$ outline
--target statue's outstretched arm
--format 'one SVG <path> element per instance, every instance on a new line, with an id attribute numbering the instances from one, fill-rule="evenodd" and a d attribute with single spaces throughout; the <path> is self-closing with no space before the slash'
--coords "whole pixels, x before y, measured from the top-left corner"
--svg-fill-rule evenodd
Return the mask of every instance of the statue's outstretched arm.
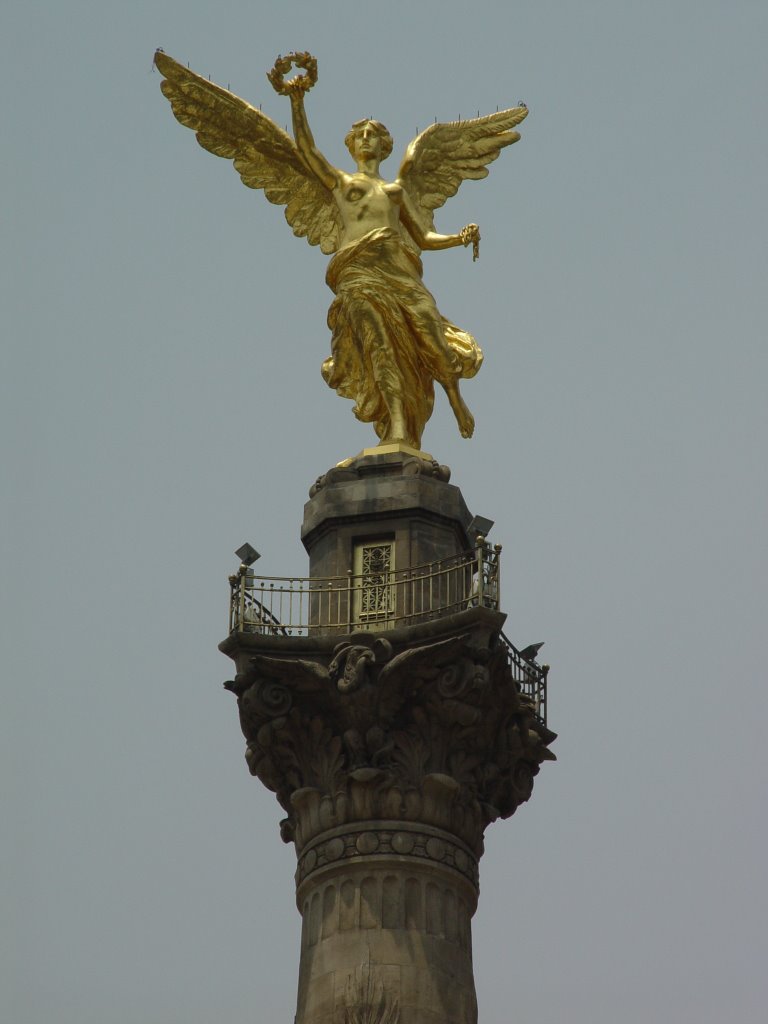
<path id="1" fill-rule="evenodd" d="M 406 214 L 425 238 L 426 244 L 420 242 L 410 225 L 403 219 L 410 232 L 422 248 L 442 248 L 459 243 L 445 240 L 456 236 L 434 236 L 433 212 L 454 195 L 464 179 L 483 179 L 488 173 L 487 166 L 495 160 L 503 148 L 519 140 L 519 132 L 511 130 L 527 116 L 527 107 L 521 106 L 470 120 L 432 124 L 409 144 L 401 165 L 397 181 L 410 201 L 410 214 Z M 473 243 L 473 259 L 478 255 L 479 233 L 475 225 L 468 225 L 460 234 L 462 244 Z"/>
<path id="2" fill-rule="evenodd" d="M 479 229 L 476 224 L 470 224 L 464 227 L 459 233 L 447 235 L 424 229 L 421 223 L 418 209 L 405 188 L 403 187 L 400 200 L 401 220 L 416 243 L 423 250 L 439 250 L 479 242 L 480 236 Z"/>

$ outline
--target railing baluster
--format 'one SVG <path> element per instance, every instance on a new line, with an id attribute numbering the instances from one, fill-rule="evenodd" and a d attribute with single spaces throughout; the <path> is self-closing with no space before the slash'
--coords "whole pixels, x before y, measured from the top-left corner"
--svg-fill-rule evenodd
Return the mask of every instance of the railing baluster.
<path id="1" fill-rule="evenodd" d="M 477 593 L 477 597 L 478 607 L 482 607 L 484 602 L 484 582 L 483 578 L 484 572 L 484 561 L 483 557 L 484 549 L 484 538 L 478 535 L 476 550 Z"/>
<path id="2" fill-rule="evenodd" d="M 240 629 L 244 628 L 245 618 L 245 571 L 247 571 L 245 566 L 241 565 L 238 584 L 240 593 L 239 624 Z"/>

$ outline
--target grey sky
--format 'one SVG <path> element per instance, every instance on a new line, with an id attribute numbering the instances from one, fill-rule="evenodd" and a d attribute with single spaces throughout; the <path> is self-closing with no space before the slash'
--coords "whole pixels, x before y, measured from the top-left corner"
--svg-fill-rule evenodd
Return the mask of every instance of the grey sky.
<path id="1" fill-rule="evenodd" d="M 233 697 L 220 689 L 230 663 L 215 650 L 226 631 L 227 575 L 245 538 L 261 550 L 263 572 L 302 572 L 307 564 L 297 536 L 308 487 L 318 475 L 374 438 L 318 375 L 329 346 L 324 256 L 292 236 L 279 211 L 175 123 L 150 62 L 156 45 L 286 122 L 289 104 L 271 91 L 264 74 L 279 52 L 308 47 L 318 56 L 320 79 L 307 104 L 318 144 L 334 162 L 349 166 L 342 140 L 352 120 L 372 114 L 396 137 L 388 174 L 418 127 L 527 101 L 523 140 L 439 212 L 438 229 L 452 232 L 473 219 L 484 232 L 480 262 L 461 249 L 425 255 L 426 279 L 444 313 L 477 335 L 487 357 L 482 373 L 463 390 L 479 426 L 472 442 L 461 441 L 441 395 L 423 446 L 451 467 L 471 509 L 496 520 L 493 539 L 502 543 L 507 633 L 520 645 L 543 639 L 551 669 L 550 714 L 559 762 L 542 768 L 531 803 L 487 832 L 474 937 L 481 1024 L 533 1019 L 539 1024 L 757 1024 L 765 1016 L 766 408 L 766 3 L 762 2 L 405 3 L 87 2 L 5 2 L 0 18 L 4 107 L 2 301 L 4 730 L 2 771 L 9 868 L 4 874 L 2 1018 L 17 1024 L 220 1024 L 293 1020 L 299 929 L 292 893 L 293 851 L 279 842 L 277 802 L 248 775 Z"/>

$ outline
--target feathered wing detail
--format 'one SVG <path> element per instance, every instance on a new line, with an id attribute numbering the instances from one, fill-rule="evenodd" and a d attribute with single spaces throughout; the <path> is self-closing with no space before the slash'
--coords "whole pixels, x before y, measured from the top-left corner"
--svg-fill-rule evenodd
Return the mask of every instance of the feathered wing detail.
<path id="1" fill-rule="evenodd" d="M 425 680 L 431 679 L 438 675 L 446 663 L 459 656 L 469 638 L 467 633 L 458 636 L 401 652 L 383 667 L 378 677 L 377 686 L 379 716 L 385 719 L 392 718 L 405 701 L 407 692 L 415 692 Z"/>
<path id="2" fill-rule="evenodd" d="M 424 215 L 424 228 L 430 230 L 434 228 L 433 211 L 443 205 L 448 198 L 455 195 L 463 180 L 485 178 L 488 174 L 487 165 L 497 159 L 501 149 L 519 140 L 519 133 L 511 130 L 527 116 L 528 110 L 524 105 L 470 120 L 445 123 L 435 123 L 422 132 L 409 144 L 400 167 L 398 180 L 420 207 Z"/>
<path id="3" fill-rule="evenodd" d="M 251 657 L 250 663 L 257 676 L 276 679 L 281 683 L 300 692 L 311 692 L 321 689 L 328 689 L 330 682 L 330 677 L 327 669 L 319 663 L 307 660 L 294 658 L 282 659 L 261 655 Z"/>
<path id="4" fill-rule="evenodd" d="M 338 249 L 340 230 L 339 212 L 331 192 L 307 169 L 293 140 L 267 116 L 235 95 L 201 77 L 159 50 L 155 55 L 155 64 L 164 77 L 161 87 L 178 121 L 194 131 L 200 145 L 215 155 L 232 160 L 244 184 L 251 188 L 262 189 L 270 202 L 286 207 L 285 216 L 295 235 L 306 237 L 311 245 L 319 245 L 323 253 L 330 254 Z"/>
<path id="5" fill-rule="evenodd" d="M 431 678 L 437 675 L 447 660 L 457 656 L 469 638 L 469 634 L 464 634 L 418 647 L 405 650 L 390 660 L 382 669 L 379 675 L 379 685 L 407 678 L 416 679 Z"/>

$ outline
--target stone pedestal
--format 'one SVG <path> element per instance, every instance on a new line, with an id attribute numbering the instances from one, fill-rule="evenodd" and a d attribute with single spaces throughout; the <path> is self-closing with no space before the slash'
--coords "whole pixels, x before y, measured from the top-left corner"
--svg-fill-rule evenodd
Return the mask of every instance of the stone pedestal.
<path id="1" fill-rule="evenodd" d="M 466 534 L 471 517 L 459 488 L 450 484 L 450 471 L 447 466 L 398 453 L 355 459 L 350 465 L 333 469 L 317 480 L 310 491 L 310 500 L 306 503 L 301 536 L 310 558 L 310 577 L 340 576 L 354 570 L 354 544 L 367 539 L 387 538 L 394 542 L 394 562 L 397 567 L 413 567 L 442 560 L 472 549 L 476 540 Z"/>
<path id="2" fill-rule="evenodd" d="M 501 633 L 505 615 L 486 607 L 462 604 L 459 611 L 410 625 L 330 634 L 318 629 L 304 636 L 235 632 L 220 646 L 236 663 L 237 675 L 227 687 L 236 693 L 250 771 L 275 793 L 286 814 L 280 828 L 284 841 L 294 843 L 297 855 L 296 896 L 303 923 L 296 1024 L 475 1024 L 477 1017 L 471 954 L 471 921 L 478 899 L 478 864 L 488 823 L 511 815 L 531 794 L 533 782 L 554 738 L 520 683 L 525 667 Z M 440 477 L 440 467 L 403 475 L 403 459 L 382 465 L 383 472 L 322 479 L 307 506 L 303 534 L 314 570 L 333 576 L 347 567 L 355 543 L 386 529 L 417 558 L 428 549 L 455 554 L 466 546 L 469 515 L 458 490 Z"/>

